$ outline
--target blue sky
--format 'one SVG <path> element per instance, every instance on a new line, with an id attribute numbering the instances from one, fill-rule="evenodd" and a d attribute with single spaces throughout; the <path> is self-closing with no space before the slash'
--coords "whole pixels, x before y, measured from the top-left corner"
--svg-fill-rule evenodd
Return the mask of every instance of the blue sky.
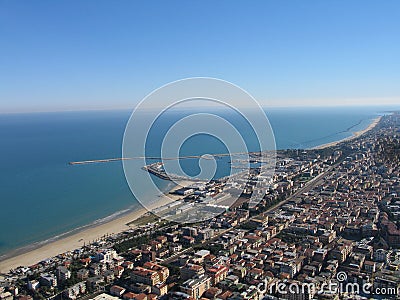
<path id="1" fill-rule="evenodd" d="M 400 1 L 339 0 L 218 1 L 61 1 L 36 1 L 0 0 L 0 112 L 119 108 L 131 108 L 152 90 L 171 81 L 196 76 L 215 77 L 230 81 L 244 88 L 265 106 L 309 105 L 400 104 Z"/>

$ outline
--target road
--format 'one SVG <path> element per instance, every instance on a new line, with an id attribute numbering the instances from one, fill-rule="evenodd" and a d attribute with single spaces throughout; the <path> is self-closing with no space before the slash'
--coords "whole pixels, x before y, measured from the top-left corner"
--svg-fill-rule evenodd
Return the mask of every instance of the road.
<path id="1" fill-rule="evenodd" d="M 300 196 L 304 193 L 308 192 L 323 181 L 323 178 L 329 174 L 333 169 L 334 165 L 327 168 L 329 169 L 325 171 L 315 177 L 306 183 L 303 187 L 299 189 L 291 195 L 284 200 L 279 203 L 275 206 L 268 209 L 266 212 L 269 212 L 274 209 L 279 207 L 296 198 Z"/>
<path id="2" fill-rule="evenodd" d="M 266 210 L 266 211 L 261 214 L 264 215 L 284 205 L 289 201 L 296 198 L 309 191 L 317 185 L 321 183 L 324 177 L 330 173 L 335 166 L 331 166 L 325 171 L 315 177 L 308 182 L 301 188 L 291 195 L 284 200 Z M 181 255 L 194 250 L 190 247 L 183 250 L 165 259 L 159 261 L 160 263 L 169 264 Z M 211 239 L 201 244 L 206 245 L 213 241 L 217 239 L 224 234 L 235 229 L 238 226 L 242 225 L 243 223 L 237 225 L 230 228 L 224 230 L 216 235 Z M 248 222 L 255 218 L 256 218 L 260 215 L 256 215 L 248 219 L 246 222 Z"/>

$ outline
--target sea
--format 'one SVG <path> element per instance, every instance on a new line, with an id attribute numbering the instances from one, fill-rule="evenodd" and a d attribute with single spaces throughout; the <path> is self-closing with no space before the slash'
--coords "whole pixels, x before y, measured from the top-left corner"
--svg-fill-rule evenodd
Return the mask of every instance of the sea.
<path id="1" fill-rule="evenodd" d="M 90 111 L 0 114 L 0 257 L 11 252 L 34 243 L 50 241 L 72 233 L 87 226 L 113 219 L 131 210 L 138 209 L 140 205 L 131 192 L 125 179 L 122 163 L 116 162 L 70 166 L 68 162 L 121 157 L 123 135 L 131 110 L 111 110 L 109 111 Z M 357 107 L 269 108 L 265 110 L 274 133 L 277 149 L 310 148 L 349 137 L 354 132 L 364 129 L 378 116 L 400 108 L 400 107 Z M 185 155 L 200 155 L 210 153 L 223 153 L 227 150 L 222 142 L 213 137 L 205 135 L 196 135 L 183 144 L 180 154 Z M 163 135 L 171 124 L 189 114 L 188 110 L 172 112 L 161 119 L 150 138 L 148 147 L 150 155 L 157 155 Z M 184 160 L 183 167 L 188 174 L 194 175 L 199 171 L 197 163 Z M 217 168 L 215 178 L 224 176 L 228 173 L 229 164 Z M 161 189 L 167 190 L 172 187 L 170 182 L 154 178 Z M 256 151 L 257 147 L 250 136 L 248 144 L 250 151 Z M 237 127 L 247 135 L 245 125 L 237 121 Z M 228 115 L 228 119 L 236 119 L 235 115 Z M 137 172 L 145 172 L 139 168 Z"/>

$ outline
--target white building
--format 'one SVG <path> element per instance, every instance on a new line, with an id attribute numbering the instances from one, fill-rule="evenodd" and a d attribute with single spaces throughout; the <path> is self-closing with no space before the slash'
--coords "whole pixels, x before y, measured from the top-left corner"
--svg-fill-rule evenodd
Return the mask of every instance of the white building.
<path id="1" fill-rule="evenodd" d="M 37 289 L 40 286 L 39 281 L 35 280 L 30 280 L 32 281 L 28 281 L 28 289 L 33 291 Z"/>
<path id="2" fill-rule="evenodd" d="M 106 249 L 106 250 L 101 251 L 97 253 L 96 252 L 95 260 L 98 262 L 108 263 L 112 261 L 113 259 L 118 257 L 117 252 L 114 250 L 110 249 Z"/>

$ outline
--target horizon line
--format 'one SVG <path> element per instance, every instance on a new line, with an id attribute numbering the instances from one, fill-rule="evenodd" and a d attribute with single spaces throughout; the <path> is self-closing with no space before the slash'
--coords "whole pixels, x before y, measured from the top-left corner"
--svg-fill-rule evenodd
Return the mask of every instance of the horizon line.
<path id="1" fill-rule="evenodd" d="M 123 111 L 133 111 L 136 107 L 120 107 L 114 108 L 110 107 L 104 108 L 99 107 L 97 108 L 76 108 L 66 109 L 34 110 L 30 111 L 26 110 L 20 110 L 0 111 L 0 115 L 19 114 L 36 114 L 45 113 L 82 112 Z M 260 105 L 262 109 L 270 108 L 274 109 L 295 108 L 346 108 L 355 107 L 353 108 L 364 107 L 375 107 L 380 108 L 391 107 L 400 108 L 400 104 L 369 104 L 353 103 L 351 104 L 342 104 L 336 105 L 332 104 L 320 105 L 314 105 L 310 104 L 302 105 Z M 202 108 L 207 108 L 226 109 L 222 107 L 210 106 L 187 106 L 185 107 L 180 107 L 179 110 L 184 110 Z M 145 109 L 150 110 L 161 108 L 156 106 L 153 108 Z M 245 109 L 250 108 L 245 106 L 241 106 L 240 109 Z"/>

